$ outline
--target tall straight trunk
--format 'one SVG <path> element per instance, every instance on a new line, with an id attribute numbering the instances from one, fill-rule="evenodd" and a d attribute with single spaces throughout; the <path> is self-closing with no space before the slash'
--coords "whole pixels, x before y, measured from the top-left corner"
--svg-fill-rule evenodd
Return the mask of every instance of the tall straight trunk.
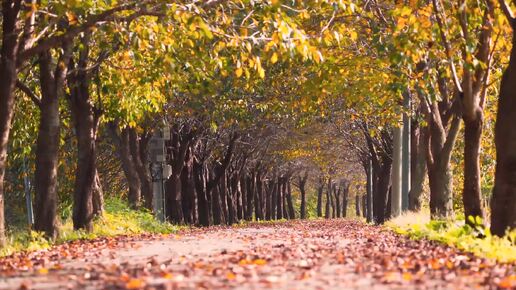
<path id="1" fill-rule="evenodd" d="M 200 225 L 205 226 L 210 226 L 210 209 L 206 189 L 206 181 L 204 167 L 202 163 L 200 163 L 195 157 L 194 161 L 193 166 L 195 186 L 197 192 L 198 202 L 198 220 Z"/>
<path id="2" fill-rule="evenodd" d="M 130 145 L 129 127 L 127 127 L 122 129 L 119 138 L 118 146 L 118 151 L 121 162 L 122 168 L 124 172 L 129 189 L 128 196 L 128 200 L 129 204 L 132 208 L 136 208 L 139 206 L 141 195 L 141 182 L 138 174 L 136 168 L 131 152 Z"/>
<path id="3" fill-rule="evenodd" d="M 288 193 L 287 188 L 287 177 L 285 177 L 282 186 L 282 193 L 283 201 L 282 199 L 283 211 L 283 218 L 285 219 L 289 219 L 291 218 L 289 214 L 288 208 L 287 193 Z"/>
<path id="4" fill-rule="evenodd" d="M 133 156 L 135 163 L 136 170 L 140 179 L 141 185 L 141 196 L 143 200 L 143 204 L 147 209 L 152 210 L 153 199 L 152 184 L 148 156 L 148 146 L 150 139 L 151 134 L 145 134 L 138 135 L 134 129 L 134 135 L 131 139 L 133 143 L 131 148 L 131 152 Z"/>
<path id="5" fill-rule="evenodd" d="M 186 159 L 186 163 L 181 174 L 182 203 L 182 207 L 184 219 L 185 224 L 194 224 L 195 220 L 195 207 L 196 193 L 194 181 L 193 176 L 193 158 L 191 150 Z"/>
<path id="6" fill-rule="evenodd" d="M 279 219 L 283 219 L 284 217 L 284 207 L 283 198 L 284 190 L 283 192 L 284 182 L 284 177 L 279 177 L 278 180 L 276 192 L 276 202 L 277 200 L 276 209 L 277 209 L 276 214 L 276 218 Z"/>
<path id="7" fill-rule="evenodd" d="M 296 218 L 295 214 L 294 205 L 293 207 L 292 192 L 291 183 L 289 179 L 287 182 L 287 189 L 286 196 L 288 208 L 289 217 L 290 219 L 294 219 Z"/>
<path id="8" fill-rule="evenodd" d="M 42 96 L 40 110 L 40 122 L 36 144 L 35 177 L 35 219 L 34 230 L 45 232 L 46 236 L 55 239 L 58 233 L 56 212 L 57 206 L 57 174 L 59 139 L 59 102 L 55 88 L 55 84 L 50 71 L 50 55 L 42 56 L 40 62 L 46 61 L 48 63 L 41 66 L 41 76 Z"/>
<path id="9" fill-rule="evenodd" d="M 253 216 L 254 202 L 255 195 L 254 192 L 254 173 L 249 173 L 249 174 L 246 178 L 246 202 L 247 200 L 246 209 L 246 214 L 245 218 L 247 221 L 251 221 Z"/>
<path id="10" fill-rule="evenodd" d="M 224 223 L 229 224 L 230 224 L 229 214 L 228 207 L 227 199 L 228 191 L 226 186 L 227 184 L 227 175 L 225 171 L 222 175 L 219 185 L 219 190 L 221 206 L 222 211 L 224 218 Z"/>
<path id="11" fill-rule="evenodd" d="M 365 165 L 366 177 L 367 178 L 366 183 L 366 192 L 363 212 L 367 222 L 372 222 L 373 220 L 373 216 L 372 212 L 373 206 L 373 194 L 374 190 L 373 171 L 372 161 L 370 158 L 368 161 L 367 159 L 367 164 Z"/>
<path id="12" fill-rule="evenodd" d="M 330 214 L 331 206 L 330 207 L 331 199 L 332 183 L 332 179 L 330 178 L 329 177 L 328 181 L 326 193 L 326 197 L 325 212 L 325 218 L 328 219 L 331 217 L 331 212 Z"/>
<path id="13" fill-rule="evenodd" d="M 503 74 L 500 89 L 498 103 L 498 111 L 496 119 L 495 132 L 496 158 L 495 184 L 491 202 L 491 232 L 496 235 L 502 236 L 509 230 L 516 228 L 516 149 L 516 129 L 514 125 L 516 121 L 516 20 L 510 13 L 506 13 L 513 32 L 512 39 L 512 46 L 509 64 Z M 508 12 L 509 6 L 504 6 Z M 501 0 L 502 5 L 507 4 Z"/>
<path id="14" fill-rule="evenodd" d="M 337 218 L 340 218 L 342 215 L 342 209 L 340 199 L 340 197 L 342 193 L 342 188 L 340 185 L 337 189 L 337 187 L 335 184 L 333 189 L 335 201 L 336 215 Z"/>
<path id="15" fill-rule="evenodd" d="M 267 220 L 271 220 L 273 215 L 272 212 L 273 212 L 272 207 L 273 201 L 272 203 L 273 195 L 273 186 L 274 182 L 271 180 L 269 180 L 267 184 L 266 197 L 266 204 L 265 219 Z"/>
<path id="16" fill-rule="evenodd" d="M 427 173 L 426 157 L 426 153 L 428 150 L 428 138 L 427 127 L 421 127 L 421 125 L 412 125 L 411 136 L 411 175 L 411 189 L 409 193 L 409 210 L 414 211 L 419 211 L 421 208 L 421 199 L 424 189 L 424 184 Z"/>
<path id="17" fill-rule="evenodd" d="M 385 222 L 387 205 L 388 205 L 388 198 L 390 186 L 390 181 L 392 162 L 389 158 L 384 158 L 380 166 L 379 170 L 373 171 L 373 176 L 375 181 L 373 193 L 373 221 L 377 224 L 382 224 Z"/>
<path id="18" fill-rule="evenodd" d="M 257 172 L 255 183 L 256 183 L 255 189 L 256 187 L 255 202 L 255 215 L 257 220 L 263 220 L 264 217 L 263 212 L 263 183 L 261 170 Z"/>
<path id="19" fill-rule="evenodd" d="M 357 217 L 360 217 L 361 215 L 361 203 L 362 203 L 361 199 L 362 199 L 358 193 L 358 189 L 357 192 L 355 196 L 355 213 Z M 344 217 L 346 217 L 345 214 Z"/>
<path id="20" fill-rule="evenodd" d="M 6 242 L 4 208 L 4 180 L 6 168 L 8 143 L 10 131 L 14 110 L 14 104 L 15 96 L 14 91 L 17 79 L 17 68 L 16 66 L 19 43 L 18 38 L 18 27 L 17 22 L 21 6 L 19 1 L 13 3 L 10 1 L 2 1 L 2 31 L 1 35 L 2 39 L 0 53 L 0 247 L 5 246 Z"/>
<path id="21" fill-rule="evenodd" d="M 349 199 L 349 195 L 350 183 L 348 182 L 342 186 L 342 217 L 347 217 L 347 210 Z M 359 216 L 359 213 L 356 215 Z"/>
<path id="22" fill-rule="evenodd" d="M 235 173 L 234 172 L 232 177 L 228 179 L 228 188 L 230 189 L 228 193 L 229 217 L 230 222 L 231 224 L 236 223 L 240 220 L 238 217 L 237 202 L 238 204 L 238 179 L 235 175 L 237 174 Z"/>
<path id="23" fill-rule="evenodd" d="M 464 123 L 464 132 L 465 136 L 464 141 L 464 174 L 463 203 L 466 222 L 469 222 L 469 216 L 485 218 L 484 217 L 481 194 L 480 173 L 480 151 L 483 120 L 483 114 L 481 110 L 477 110 L 475 118 L 471 118 L 463 117 Z"/>
<path id="24" fill-rule="evenodd" d="M 322 217 L 323 216 L 322 211 L 322 202 L 323 196 L 324 182 L 322 178 L 319 179 L 317 202 L 317 215 L 318 217 Z"/>
<path id="25" fill-rule="evenodd" d="M 304 175 L 299 177 L 298 181 L 299 189 L 301 197 L 300 214 L 300 218 L 302 219 L 306 219 L 306 190 L 305 188 L 308 175 L 306 172 Z"/>
<path id="26" fill-rule="evenodd" d="M 63 46 L 63 52 L 58 62 L 63 64 L 52 68 L 52 56 L 50 51 L 46 51 L 41 54 L 39 59 L 40 75 L 41 97 L 40 108 L 41 110 L 36 152 L 35 186 L 36 194 L 35 230 L 44 231 L 47 236 L 53 239 L 56 238 L 58 229 L 56 224 L 57 220 L 56 212 L 57 206 L 57 174 L 60 126 L 59 111 L 59 99 L 64 95 L 64 84 L 67 72 L 68 63 L 71 55 L 71 45 L 68 43 Z M 94 177 L 92 176 L 92 184 Z"/>
<path id="27" fill-rule="evenodd" d="M 68 76 L 68 85 L 70 90 L 69 101 L 72 114 L 72 118 L 77 138 L 77 151 L 78 157 L 75 177 L 74 192 L 73 219 L 74 229 L 85 229 L 88 231 L 92 231 L 92 221 L 95 214 L 94 201 L 98 202 L 100 192 L 97 188 L 96 178 L 98 178 L 97 169 L 97 150 L 96 143 L 97 133 L 101 111 L 94 107 L 90 92 L 90 73 L 87 68 L 88 66 L 90 39 L 91 33 L 86 33 L 81 40 L 82 49 L 80 50 L 77 64 L 73 61 L 69 61 L 69 70 L 72 71 Z"/>
<path id="28" fill-rule="evenodd" d="M 212 203 L 213 217 L 213 221 L 214 225 L 220 225 L 224 223 L 224 219 L 220 201 L 219 187 L 215 186 L 212 191 Z"/>
<path id="29" fill-rule="evenodd" d="M 271 200 L 271 219 L 277 219 L 278 194 L 278 187 L 279 181 L 277 177 L 275 177 L 272 185 Z"/>
<path id="30" fill-rule="evenodd" d="M 367 201 L 367 197 L 365 194 L 362 198 L 362 216 L 367 219 L 368 215 L 367 211 L 368 213 L 367 206 L 368 208 Z"/>
<path id="31" fill-rule="evenodd" d="M 247 181 L 246 174 L 242 174 L 240 177 L 240 185 L 242 204 L 242 211 L 243 219 L 247 219 L 248 215 L 249 216 L 248 212 L 247 201 Z"/>
<path id="32" fill-rule="evenodd" d="M 337 191 L 336 184 L 333 184 L 331 188 L 330 195 L 331 214 L 332 219 L 333 218 L 337 217 L 337 209 L 339 206 L 337 196 Z"/>

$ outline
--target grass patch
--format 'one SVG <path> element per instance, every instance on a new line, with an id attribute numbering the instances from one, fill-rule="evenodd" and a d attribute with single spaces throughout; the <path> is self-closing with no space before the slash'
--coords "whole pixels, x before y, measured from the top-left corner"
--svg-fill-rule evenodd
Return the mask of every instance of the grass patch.
<path id="1" fill-rule="evenodd" d="M 8 242 L 6 247 L 0 249 L 0 257 L 21 251 L 34 251 L 48 248 L 55 244 L 60 244 L 81 239 L 93 239 L 99 237 L 111 237 L 121 235 L 133 235 L 147 233 L 167 234 L 176 232 L 180 227 L 167 223 L 162 223 L 156 220 L 150 211 L 144 209 L 136 210 L 130 209 L 126 202 L 115 198 L 106 200 L 104 216 L 95 220 L 93 232 L 89 233 L 82 231 L 74 231 L 71 218 L 67 219 L 60 228 L 60 237 L 54 242 L 45 239 L 42 233 L 27 230 L 19 229 L 14 230 L 8 233 Z"/>
<path id="2" fill-rule="evenodd" d="M 407 235 L 412 238 L 419 239 L 423 238 L 440 242 L 445 244 L 474 254 L 478 256 L 498 260 L 496 261 L 509 263 L 516 261 L 516 230 L 512 231 L 502 238 L 492 235 L 488 229 L 482 225 L 482 221 L 477 220 L 475 227 L 466 225 L 463 219 L 444 221 L 431 221 L 429 212 L 422 211 L 417 213 L 409 212 L 403 214 L 387 222 L 386 225 L 401 234 Z"/>

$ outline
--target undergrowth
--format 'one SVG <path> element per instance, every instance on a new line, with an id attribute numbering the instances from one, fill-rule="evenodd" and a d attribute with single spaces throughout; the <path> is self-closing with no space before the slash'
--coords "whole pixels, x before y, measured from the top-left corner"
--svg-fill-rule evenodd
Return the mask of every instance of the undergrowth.
<path id="1" fill-rule="evenodd" d="M 496 236 L 491 234 L 488 228 L 484 226 L 481 219 L 471 220 L 475 226 L 466 225 L 464 219 L 451 220 L 445 221 L 432 221 L 429 219 L 430 213 L 422 211 L 417 213 L 411 212 L 405 213 L 398 217 L 393 219 L 386 223 L 387 226 L 393 229 L 398 233 L 403 234 L 415 239 L 420 239 L 424 238 L 440 242 L 474 254 L 480 257 L 494 259 L 500 262 L 516 262 L 516 230 L 509 232 L 502 238 Z"/>
<path id="2" fill-rule="evenodd" d="M 82 231 L 74 231 L 71 218 L 67 218 L 60 228 L 60 233 L 59 238 L 55 241 L 51 241 L 47 239 L 40 233 L 26 229 L 15 229 L 8 233 L 8 239 L 7 246 L 0 249 L 0 257 L 21 251 L 31 251 L 49 248 L 54 245 L 81 239 L 92 239 L 100 237 L 111 237 L 121 235 L 131 235 L 147 233 L 166 234 L 176 232 L 179 228 L 168 223 L 162 223 L 158 221 L 153 217 L 152 213 L 145 209 L 136 210 L 130 209 L 127 203 L 119 199 L 114 198 L 106 200 L 105 207 L 105 211 L 103 217 L 97 218 L 94 222 L 93 232 L 89 233 Z"/>

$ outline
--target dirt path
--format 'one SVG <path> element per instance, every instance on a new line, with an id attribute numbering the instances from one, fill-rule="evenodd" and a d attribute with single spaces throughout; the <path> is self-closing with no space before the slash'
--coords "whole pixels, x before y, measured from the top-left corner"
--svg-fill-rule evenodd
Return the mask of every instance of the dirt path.
<path id="1" fill-rule="evenodd" d="M 62 289 L 71 288 L 94 289 L 102 288 L 109 289 L 219 289 L 223 288 L 240 289 L 464 289 L 515 287 L 516 265 L 500 265 L 488 260 L 476 258 L 448 247 L 425 241 L 412 241 L 379 227 L 368 226 L 358 222 L 341 220 L 312 221 L 249 225 L 245 227 L 197 229 L 190 230 L 171 236 L 120 237 L 115 239 L 101 239 L 91 242 L 79 242 L 59 246 L 48 251 L 17 255 L 0 260 L 0 289 Z"/>

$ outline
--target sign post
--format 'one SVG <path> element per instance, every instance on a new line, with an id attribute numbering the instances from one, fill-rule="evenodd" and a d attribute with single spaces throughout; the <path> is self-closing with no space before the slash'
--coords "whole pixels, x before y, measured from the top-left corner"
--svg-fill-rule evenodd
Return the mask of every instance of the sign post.
<path id="1" fill-rule="evenodd" d="M 154 213 L 157 219 L 162 222 L 166 222 L 165 208 L 166 210 L 165 197 L 165 183 L 171 174 L 171 166 L 166 163 L 165 141 L 170 140 L 170 128 L 165 124 L 161 131 L 157 131 L 152 137 L 149 144 L 150 165 L 153 190 L 153 207 Z"/>

